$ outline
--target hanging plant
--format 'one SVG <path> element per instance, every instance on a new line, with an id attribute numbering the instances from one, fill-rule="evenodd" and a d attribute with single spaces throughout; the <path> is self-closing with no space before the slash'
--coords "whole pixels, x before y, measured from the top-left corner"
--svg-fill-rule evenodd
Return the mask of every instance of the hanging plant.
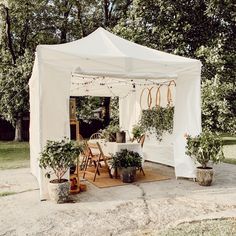
<path id="1" fill-rule="evenodd" d="M 151 109 L 143 110 L 140 122 L 141 127 L 146 131 L 153 133 L 154 132 L 155 133 L 158 140 L 161 141 L 164 132 L 172 133 L 173 131 L 173 121 L 174 111 L 174 107 L 170 106 L 166 107 L 154 107 Z"/>

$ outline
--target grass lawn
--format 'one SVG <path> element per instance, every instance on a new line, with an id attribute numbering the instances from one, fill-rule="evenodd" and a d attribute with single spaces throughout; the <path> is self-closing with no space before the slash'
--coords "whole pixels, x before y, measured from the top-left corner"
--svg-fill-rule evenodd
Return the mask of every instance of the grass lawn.
<path id="1" fill-rule="evenodd" d="M 27 142 L 0 142 L 0 170 L 3 169 L 11 169 L 16 168 L 29 167 L 29 143 Z M 224 144 L 224 148 L 223 150 L 226 158 L 224 161 L 225 163 L 236 164 L 236 137 L 223 136 L 223 140 Z"/>
<path id="2" fill-rule="evenodd" d="M 29 167 L 29 143 L 27 142 L 0 142 L 0 169 L 9 169 L 16 168 Z"/>
<path id="3" fill-rule="evenodd" d="M 223 150 L 225 157 L 225 158 L 224 162 L 227 163 L 232 164 L 236 164 L 236 137 L 234 136 L 224 136 L 222 137 L 224 145 Z"/>

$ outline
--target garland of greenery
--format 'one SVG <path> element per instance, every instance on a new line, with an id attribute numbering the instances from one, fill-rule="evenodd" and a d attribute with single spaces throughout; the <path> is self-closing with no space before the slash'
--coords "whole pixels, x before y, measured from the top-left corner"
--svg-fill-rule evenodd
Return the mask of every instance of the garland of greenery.
<path id="1" fill-rule="evenodd" d="M 174 111 L 174 107 L 170 106 L 166 107 L 154 107 L 151 109 L 143 110 L 140 122 L 141 127 L 146 131 L 153 132 L 155 133 L 158 140 L 160 141 L 162 140 L 162 136 L 164 132 L 172 133 L 173 131 L 173 121 Z"/>

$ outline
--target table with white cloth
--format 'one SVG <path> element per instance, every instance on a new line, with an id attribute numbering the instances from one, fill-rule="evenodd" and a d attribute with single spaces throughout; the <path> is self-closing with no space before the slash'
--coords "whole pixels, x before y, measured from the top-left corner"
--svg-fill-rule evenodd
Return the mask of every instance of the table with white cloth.
<path id="1" fill-rule="evenodd" d="M 143 152 L 140 143 L 124 143 L 108 142 L 104 142 L 100 144 L 105 155 L 109 156 L 107 155 L 115 154 L 117 152 L 121 151 L 123 149 L 127 149 L 129 151 L 137 152 L 143 159 Z"/>
<path id="2" fill-rule="evenodd" d="M 121 151 L 122 149 L 126 149 L 129 151 L 137 152 L 142 158 L 142 164 L 144 161 L 144 157 L 142 148 L 140 143 L 132 143 L 130 142 L 124 143 L 108 142 L 103 139 L 94 139 L 88 141 L 94 143 L 98 142 L 100 145 L 105 156 L 110 156 L 116 153 L 117 152 Z"/>

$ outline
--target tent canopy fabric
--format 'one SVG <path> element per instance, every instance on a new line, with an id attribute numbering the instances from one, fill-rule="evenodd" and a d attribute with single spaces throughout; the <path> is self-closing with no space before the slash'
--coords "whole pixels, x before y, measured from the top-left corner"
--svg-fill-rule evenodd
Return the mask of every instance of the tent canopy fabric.
<path id="1" fill-rule="evenodd" d="M 162 52 L 139 45 L 121 38 L 107 31 L 102 28 L 98 28 L 95 32 L 84 38 L 68 43 L 57 45 L 39 45 L 36 50 L 36 56 L 33 70 L 29 85 L 30 85 L 30 141 L 31 171 L 37 177 L 40 187 L 40 195 L 41 199 L 47 198 L 47 181 L 44 177 L 43 171 L 38 167 L 38 160 L 40 152 L 48 140 L 58 140 L 64 137 L 69 137 L 70 130 L 69 121 L 69 97 L 89 95 L 94 96 L 111 96 L 118 95 L 120 98 L 120 124 L 123 129 L 130 130 L 132 126 L 139 118 L 141 111 L 139 104 L 139 97 L 140 89 L 151 85 L 160 83 L 174 79 L 176 83 L 174 126 L 173 137 L 174 135 L 174 150 L 175 170 L 176 176 L 195 178 L 194 164 L 191 159 L 185 155 L 185 147 L 186 141 L 184 137 L 184 133 L 195 135 L 201 132 L 200 77 L 201 79 L 201 62 L 197 60 L 178 56 Z M 133 83 L 139 84 L 141 88 L 132 93 L 130 93 L 130 89 Z"/>

